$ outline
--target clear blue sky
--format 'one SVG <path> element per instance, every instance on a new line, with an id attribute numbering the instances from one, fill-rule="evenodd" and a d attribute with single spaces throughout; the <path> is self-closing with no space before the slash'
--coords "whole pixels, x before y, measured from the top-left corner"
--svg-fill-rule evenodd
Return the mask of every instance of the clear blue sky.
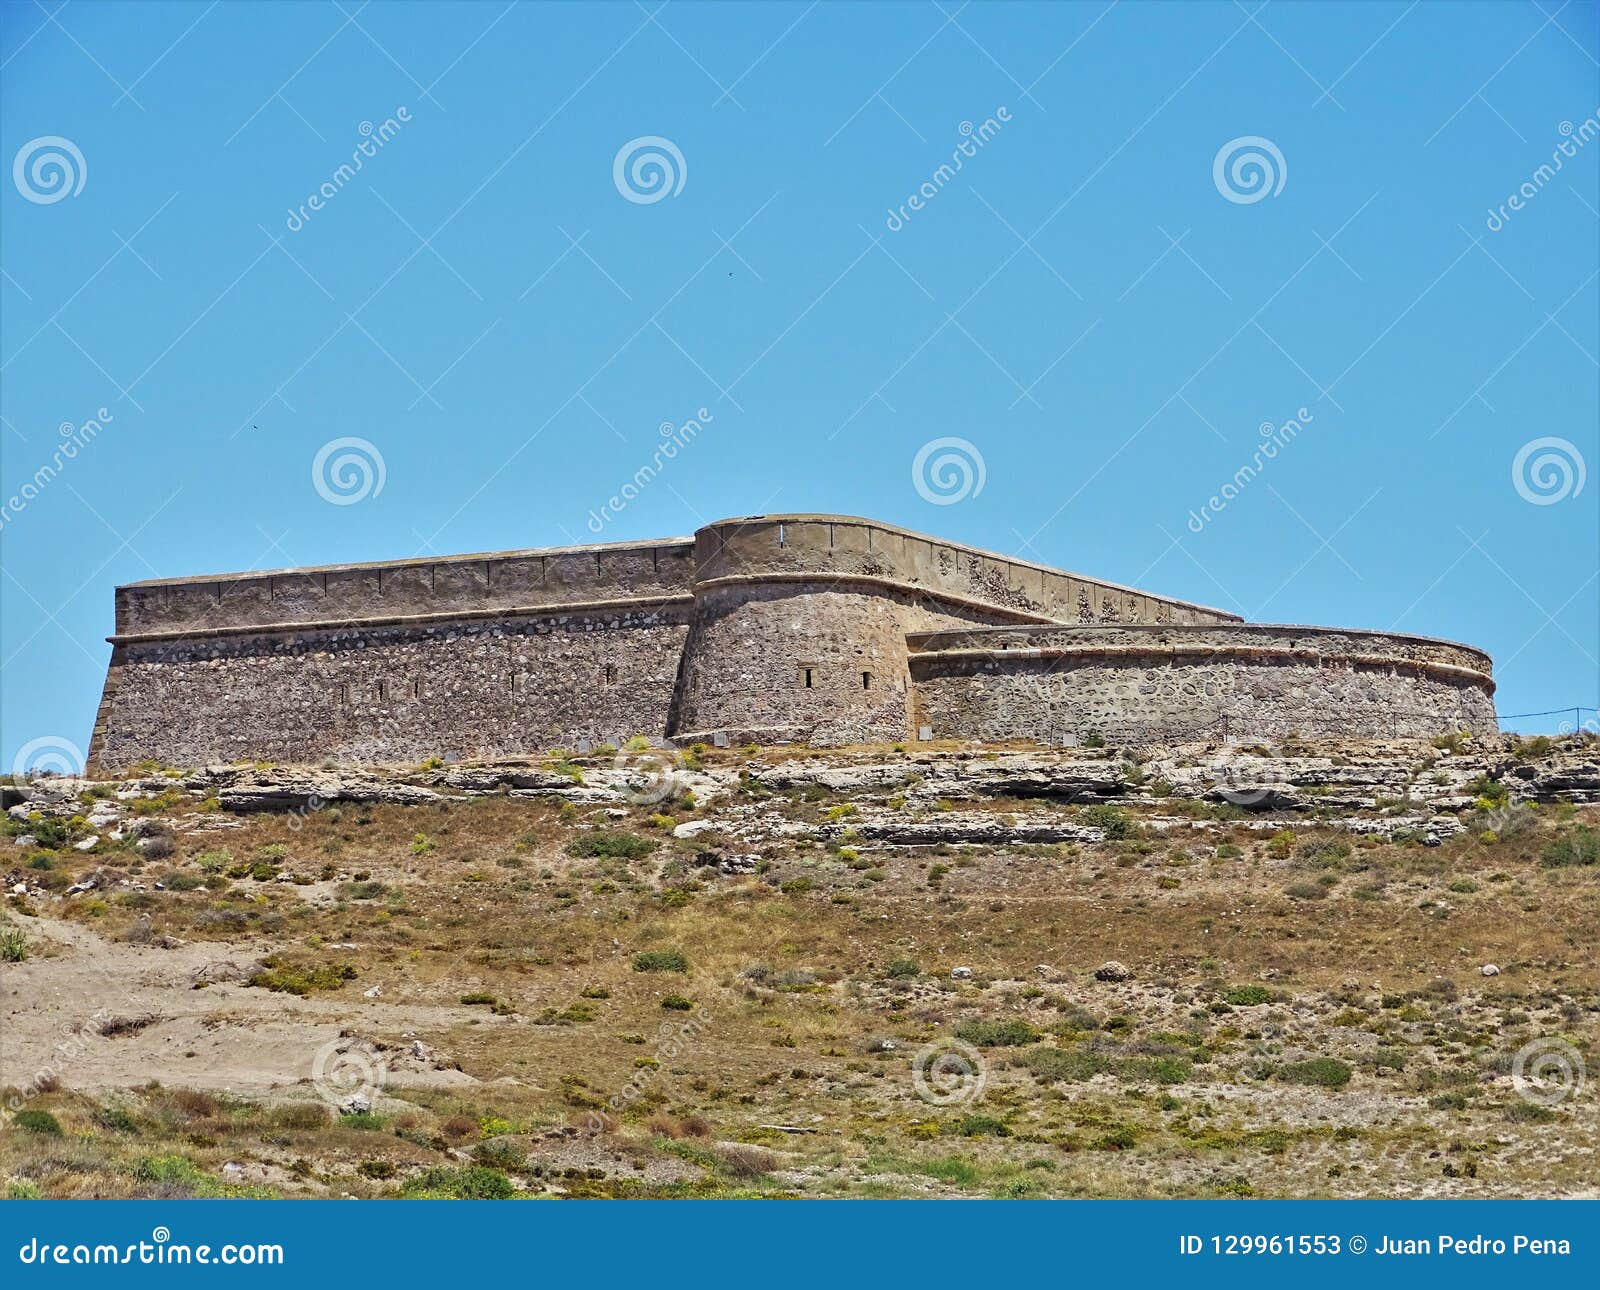
<path id="1" fill-rule="evenodd" d="M 1473 642 L 1495 654 L 1503 713 L 1600 702 L 1600 367 L 1599 21 L 1593 3 L 773 4 L 43 3 L 3 5 L 3 161 L 0 183 L 4 497 L 13 496 L 66 442 L 58 428 L 110 413 L 103 430 L 0 527 L 4 762 L 40 737 L 86 745 L 109 652 L 113 585 L 144 578 L 596 540 L 590 518 L 657 451 L 662 424 L 710 412 L 704 431 L 599 534 L 605 540 L 685 534 L 707 519 L 767 511 L 853 512 L 1275 621 L 1399 629 Z M 383 458 L 382 490 L 334 505 L 312 483 L 318 450 L 345 436 L 369 441 Z M 684 165 L 660 201 L 627 200 L 613 177 L 618 150 L 647 135 L 671 140 Z M 983 461 L 983 489 L 949 505 L 911 472 L 923 444 L 966 439 Z M 1283 160 L 1268 196 L 1258 194 L 1213 161 L 1231 140 L 1266 138 Z M 1307 409 L 1305 428 L 1219 511 L 1206 505 L 1276 427 Z M 69 196 L 30 165 L 68 139 Z M 1568 480 L 1534 448 L 1515 487 L 1518 452 L 1553 437 Z M 365 137 L 361 170 L 334 178 Z M 965 138 L 972 155 L 936 178 Z"/>

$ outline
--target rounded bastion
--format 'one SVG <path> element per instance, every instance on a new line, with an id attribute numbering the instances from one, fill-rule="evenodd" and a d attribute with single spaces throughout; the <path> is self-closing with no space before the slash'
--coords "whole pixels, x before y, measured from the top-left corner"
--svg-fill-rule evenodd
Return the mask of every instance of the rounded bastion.
<path id="1" fill-rule="evenodd" d="M 918 700 L 915 718 L 939 737 L 1078 743 L 1093 735 L 1112 741 L 1150 742 L 1224 738 L 1278 738 L 1297 733 L 1381 738 L 1427 736 L 1462 729 L 1487 736 L 1497 730 L 1489 655 L 1464 645 L 1414 635 L 1301 626 L 1235 623 L 1170 627 L 1051 627 L 913 634 L 909 639 L 911 673 Z"/>

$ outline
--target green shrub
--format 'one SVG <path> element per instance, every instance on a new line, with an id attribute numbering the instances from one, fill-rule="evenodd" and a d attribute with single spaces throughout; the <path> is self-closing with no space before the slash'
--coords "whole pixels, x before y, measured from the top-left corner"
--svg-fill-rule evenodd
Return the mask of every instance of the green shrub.
<path id="1" fill-rule="evenodd" d="M 269 960 L 266 969 L 251 976 L 248 985 L 276 992 L 284 992 L 303 997 L 319 990 L 334 990 L 340 988 L 345 982 L 356 978 L 358 971 L 351 965 L 327 965 L 312 967 L 284 964 L 274 964 Z"/>
<path id="2" fill-rule="evenodd" d="M 640 972 L 672 971 L 683 973 L 689 971 L 689 961 L 681 950 L 666 950 L 644 951 L 637 954 L 632 961 L 633 971 Z"/>
<path id="3" fill-rule="evenodd" d="M 526 1152 L 514 1143 L 503 1138 L 496 1138 L 477 1144 L 472 1150 L 472 1157 L 477 1164 L 499 1170 L 515 1170 L 523 1168 L 526 1163 Z"/>
<path id="4" fill-rule="evenodd" d="M 1083 810 L 1080 817 L 1088 825 L 1101 829 L 1108 840 L 1124 840 L 1137 835 L 1137 826 L 1125 808 L 1107 804 L 1097 804 Z"/>
<path id="5" fill-rule="evenodd" d="M 474 991 L 460 995 L 460 1001 L 463 1005 L 472 1006 L 493 1006 L 498 1002 L 497 996 L 490 992 Z"/>
<path id="6" fill-rule="evenodd" d="M 17 1128 L 36 1134 L 55 1136 L 63 1136 L 62 1127 L 54 1115 L 46 1111 L 29 1108 L 20 1111 L 15 1114 L 13 1121 Z"/>
<path id="7" fill-rule="evenodd" d="M 915 961 L 904 959 L 890 961 L 885 971 L 886 977 L 890 979 L 902 979 L 915 977 L 921 974 L 919 966 Z"/>
<path id="8" fill-rule="evenodd" d="M 214 1188 L 214 1181 L 185 1156 L 173 1154 L 142 1158 L 134 1168 L 134 1177 L 141 1183 L 178 1187 L 203 1191 Z"/>
<path id="9" fill-rule="evenodd" d="M 1018 1060 L 1038 1079 L 1049 1082 L 1081 1082 L 1105 1071 L 1109 1064 L 1100 1054 L 1083 1047 L 1067 1049 L 1043 1047 L 1031 1049 Z"/>
<path id="10" fill-rule="evenodd" d="M 1319 900 L 1325 898 L 1328 893 L 1328 889 L 1319 883 L 1311 882 L 1296 882 L 1285 888 L 1285 894 L 1295 900 Z"/>
<path id="11" fill-rule="evenodd" d="M 648 839 L 632 833 L 619 831 L 598 831 L 575 838 L 567 847 L 567 854 L 579 858 L 603 858 L 629 860 L 641 858 L 651 853 L 661 845 L 658 840 Z"/>
<path id="12" fill-rule="evenodd" d="M 1006 1137 L 1011 1136 L 1011 1130 L 1003 1121 L 989 1116 L 967 1115 L 954 1127 L 958 1136 L 971 1137 L 987 1136 Z"/>
<path id="13" fill-rule="evenodd" d="M 1277 1078 L 1286 1082 L 1337 1089 L 1342 1088 L 1350 1081 L 1353 1073 L 1351 1067 L 1336 1059 L 1323 1057 L 1292 1063 L 1280 1067 L 1276 1073 Z"/>
<path id="14" fill-rule="evenodd" d="M 472 1165 L 459 1168 L 436 1166 L 429 1168 L 406 1185 L 407 1194 L 423 1193 L 457 1199 L 494 1200 L 508 1199 L 516 1192 L 509 1178 L 499 1170 L 479 1165 Z"/>
<path id="15" fill-rule="evenodd" d="M 693 1005 L 692 1001 L 685 997 L 677 994 L 669 994 L 662 999 L 660 1005 L 664 1010 L 687 1011 L 692 1009 Z"/>
<path id="16" fill-rule="evenodd" d="M 1337 869 L 1352 853 L 1351 843 L 1343 838 L 1313 838 L 1295 848 L 1294 855 L 1296 861 L 1307 868 Z"/>
<path id="17" fill-rule="evenodd" d="M 1225 1002 L 1235 1006 L 1254 1006 L 1270 1002 L 1272 998 L 1271 990 L 1261 985 L 1251 984 L 1233 986 L 1223 991 L 1222 996 Z"/>
<path id="18" fill-rule="evenodd" d="M 21 929 L 8 925 L 0 926 L 0 962 L 9 962 L 13 963 L 25 961 L 29 953 L 27 939 Z"/>
<path id="19" fill-rule="evenodd" d="M 1547 844 L 1541 853 L 1540 860 L 1541 865 L 1548 868 L 1579 866 L 1590 866 L 1600 863 L 1600 831 L 1580 824 L 1573 834 L 1561 837 Z"/>
<path id="20" fill-rule="evenodd" d="M 119 1106 L 100 1107 L 96 1113 L 96 1121 L 101 1127 L 115 1132 L 138 1133 L 138 1125 L 131 1113 Z"/>
<path id="21" fill-rule="evenodd" d="M 956 1036 L 963 1041 L 982 1047 L 1021 1046 L 1037 1042 L 1041 1036 L 1039 1031 L 1029 1023 L 1020 1019 L 972 1019 L 958 1024 L 955 1029 Z"/>

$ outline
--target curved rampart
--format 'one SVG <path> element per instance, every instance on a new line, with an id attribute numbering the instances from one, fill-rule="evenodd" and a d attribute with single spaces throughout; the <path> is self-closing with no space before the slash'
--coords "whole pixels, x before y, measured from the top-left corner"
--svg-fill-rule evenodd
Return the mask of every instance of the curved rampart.
<path id="1" fill-rule="evenodd" d="M 917 722 L 931 726 L 935 736 L 1060 742 L 1095 735 L 1125 741 L 1331 733 L 1378 737 L 1426 736 L 1463 728 L 1486 735 L 1497 731 L 1489 656 L 1468 646 L 1411 635 L 1298 626 L 1229 624 L 1176 627 L 1053 627 L 917 633 L 907 640 Z"/>

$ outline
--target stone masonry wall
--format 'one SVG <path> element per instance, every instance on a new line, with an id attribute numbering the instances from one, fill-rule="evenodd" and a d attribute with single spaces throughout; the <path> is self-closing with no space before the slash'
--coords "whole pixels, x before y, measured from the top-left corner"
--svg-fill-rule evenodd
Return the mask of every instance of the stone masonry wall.
<path id="1" fill-rule="evenodd" d="M 911 639 L 916 721 L 932 726 L 935 736 L 1058 743 L 1094 732 L 1110 740 L 1142 742 L 1218 737 L 1275 738 L 1294 733 L 1383 737 L 1432 735 L 1463 728 L 1485 735 L 1497 731 L 1487 656 L 1467 647 L 1415 637 L 1309 628 L 1241 625 L 1232 627 L 1161 630 L 1052 629 L 941 633 Z"/>
<path id="2" fill-rule="evenodd" d="M 175 765 L 240 760 L 414 761 L 432 755 L 514 755 L 634 734 L 839 743 L 901 740 L 926 723 L 940 736 L 1055 741 L 1065 734 L 1180 736 L 1228 717 L 1239 735 L 1322 729 L 1386 735 L 1495 728 L 1489 660 L 1477 650 L 1408 636 L 1245 625 L 1233 615 L 850 517 L 788 514 L 720 521 L 682 539 L 155 581 L 117 589 L 113 656 L 89 754 L 93 766 L 116 770 L 148 758 Z"/>
<path id="3" fill-rule="evenodd" d="M 91 760 L 112 769 L 148 758 L 176 766 L 238 760 L 404 762 L 428 757 L 521 754 L 639 733 L 663 734 L 688 626 L 687 609 L 654 612 L 521 617 L 450 624 L 243 635 L 211 639 L 119 645 L 114 655 Z"/>

